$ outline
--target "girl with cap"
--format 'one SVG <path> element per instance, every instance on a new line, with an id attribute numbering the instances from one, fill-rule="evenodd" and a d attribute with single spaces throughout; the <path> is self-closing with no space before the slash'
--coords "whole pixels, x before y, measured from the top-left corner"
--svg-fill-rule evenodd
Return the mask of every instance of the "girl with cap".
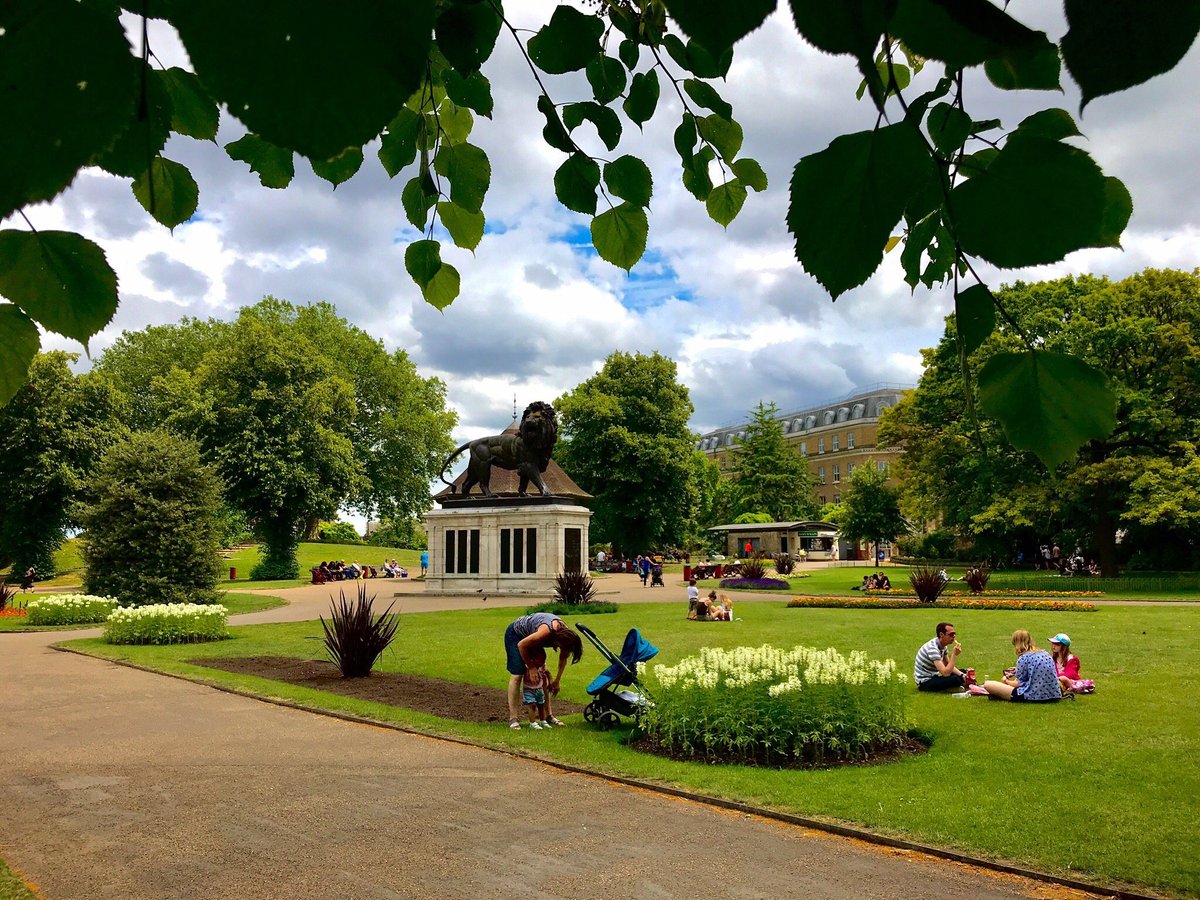
<path id="1" fill-rule="evenodd" d="M 1080 659 L 1070 652 L 1071 640 L 1067 634 L 1060 633 L 1048 639 L 1051 646 L 1051 652 L 1061 688 L 1064 694 L 1072 692 L 1073 688 L 1080 677 Z"/>

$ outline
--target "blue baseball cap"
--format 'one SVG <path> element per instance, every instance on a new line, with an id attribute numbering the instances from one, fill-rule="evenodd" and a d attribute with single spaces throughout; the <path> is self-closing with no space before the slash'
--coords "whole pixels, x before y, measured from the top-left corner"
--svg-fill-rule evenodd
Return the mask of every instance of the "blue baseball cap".
<path id="1" fill-rule="evenodd" d="M 1061 645 L 1069 648 L 1071 644 L 1069 636 L 1064 633 L 1060 633 L 1048 639 L 1050 643 L 1060 644 Z"/>

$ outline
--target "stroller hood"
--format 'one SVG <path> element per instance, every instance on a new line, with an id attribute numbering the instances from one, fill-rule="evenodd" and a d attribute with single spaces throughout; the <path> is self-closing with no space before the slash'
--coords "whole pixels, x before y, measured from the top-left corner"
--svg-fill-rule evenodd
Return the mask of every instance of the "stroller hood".
<path id="1" fill-rule="evenodd" d="M 591 682 L 586 689 L 589 695 L 593 695 L 615 683 L 628 685 L 636 682 L 636 664 L 650 659 L 658 654 L 659 649 L 648 642 L 635 627 L 627 633 L 620 656 Z"/>

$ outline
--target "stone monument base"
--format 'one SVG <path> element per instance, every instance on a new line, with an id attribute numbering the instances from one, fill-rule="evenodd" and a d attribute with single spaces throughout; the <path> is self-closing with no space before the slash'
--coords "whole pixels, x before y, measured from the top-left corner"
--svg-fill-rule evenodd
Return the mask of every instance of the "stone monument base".
<path id="1" fill-rule="evenodd" d="M 493 499 L 475 498 L 426 513 L 430 566 L 424 583 L 427 595 L 466 595 L 480 593 L 501 596 L 525 595 L 536 597 L 553 597 L 556 575 L 566 571 L 587 571 L 591 510 L 563 499 L 531 497 L 528 502 L 506 497 Z"/>

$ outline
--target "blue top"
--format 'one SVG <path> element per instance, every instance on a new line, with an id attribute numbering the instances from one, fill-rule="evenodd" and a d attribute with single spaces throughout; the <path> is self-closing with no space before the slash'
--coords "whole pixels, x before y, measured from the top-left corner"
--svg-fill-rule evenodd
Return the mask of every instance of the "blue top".
<path id="1" fill-rule="evenodd" d="M 423 567 L 428 565 L 429 556 L 427 551 L 423 551 L 420 556 L 420 563 Z"/>
<path id="2" fill-rule="evenodd" d="M 1057 672 L 1052 656 L 1045 649 L 1023 654 L 1018 658 L 1016 676 L 1019 686 L 1014 692 L 1023 699 L 1030 701 L 1044 701 L 1058 699 L 1063 695 L 1057 677 Z"/>

